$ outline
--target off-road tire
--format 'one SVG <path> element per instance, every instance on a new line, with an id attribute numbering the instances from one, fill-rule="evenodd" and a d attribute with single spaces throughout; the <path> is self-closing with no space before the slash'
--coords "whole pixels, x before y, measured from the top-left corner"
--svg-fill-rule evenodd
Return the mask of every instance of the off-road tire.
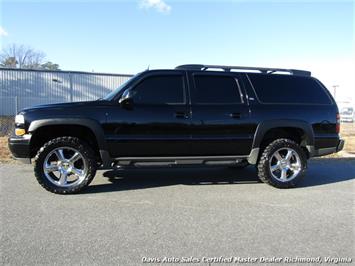
<path id="1" fill-rule="evenodd" d="M 292 188 L 296 186 L 296 185 L 303 177 L 307 168 L 307 158 L 305 153 L 299 145 L 293 141 L 289 139 L 281 138 L 283 139 L 278 139 L 270 143 L 264 150 L 258 162 L 257 167 L 259 179 L 263 182 L 271 185 L 278 188 Z M 274 178 L 270 170 L 270 160 L 272 155 L 276 151 L 282 148 L 287 148 L 287 147 L 291 148 L 299 155 L 301 162 L 301 170 L 297 176 L 293 179 L 289 181 L 282 182 Z"/>
<path id="2" fill-rule="evenodd" d="M 93 179 L 96 173 L 97 164 L 93 150 L 84 142 L 75 137 L 65 136 L 53 139 L 44 144 L 38 151 L 34 159 L 34 172 L 37 180 L 39 184 L 47 190 L 53 193 L 62 194 L 70 194 L 77 193 L 81 191 L 89 185 Z M 52 150 L 62 146 L 71 147 L 79 151 L 83 156 L 86 161 L 88 168 L 87 174 L 82 182 L 76 186 L 72 187 L 63 187 L 57 186 L 51 182 L 47 179 L 44 173 L 43 167 L 44 161 L 46 157 Z"/>

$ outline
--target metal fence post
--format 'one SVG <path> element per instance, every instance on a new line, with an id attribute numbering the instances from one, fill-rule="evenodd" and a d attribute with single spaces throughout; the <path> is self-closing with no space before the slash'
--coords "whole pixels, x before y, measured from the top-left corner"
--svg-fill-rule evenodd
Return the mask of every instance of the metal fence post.
<path id="1" fill-rule="evenodd" d="M 73 85 L 72 78 L 72 74 L 73 73 L 69 72 L 69 76 L 70 90 L 70 102 L 73 102 Z"/>
<path id="2" fill-rule="evenodd" d="M 15 114 L 19 113 L 18 112 L 18 96 L 15 96 Z"/>

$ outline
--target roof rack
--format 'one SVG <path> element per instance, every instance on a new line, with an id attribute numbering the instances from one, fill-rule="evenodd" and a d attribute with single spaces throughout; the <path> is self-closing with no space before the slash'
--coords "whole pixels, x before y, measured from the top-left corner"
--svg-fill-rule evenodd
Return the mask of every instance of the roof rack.
<path id="1" fill-rule="evenodd" d="M 277 72 L 286 72 L 292 75 L 305 76 L 311 76 L 311 72 L 310 71 L 291 69 L 274 68 L 256 67 L 235 66 L 213 65 L 192 64 L 188 64 L 186 65 L 181 65 L 176 67 L 176 69 L 193 70 L 205 71 L 212 68 L 213 69 L 221 69 L 226 72 L 230 72 L 232 70 L 245 70 L 258 71 L 265 74 L 271 74 Z"/>

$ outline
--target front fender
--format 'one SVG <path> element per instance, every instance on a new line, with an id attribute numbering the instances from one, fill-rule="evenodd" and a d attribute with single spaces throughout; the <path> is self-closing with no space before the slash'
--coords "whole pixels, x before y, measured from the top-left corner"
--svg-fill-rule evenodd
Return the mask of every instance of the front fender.
<path id="1" fill-rule="evenodd" d="M 74 125 L 83 126 L 88 128 L 92 131 L 96 138 L 97 143 L 99 148 L 100 155 L 104 165 L 105 166 L 109 165 L 111 161 L 108 151 L 106 142 L 103 130 L 99 123 L 93 119 L 83 118 L 70 118 L 64 117 L 66 118 L 58 118 L 44 119 L 36 120 L 31 122 L 28 129 L 29 133 L 33 133 L 38 129 L 44 126 L 48 126 L 59 125 L 63 126 L 68 125 Z"/>

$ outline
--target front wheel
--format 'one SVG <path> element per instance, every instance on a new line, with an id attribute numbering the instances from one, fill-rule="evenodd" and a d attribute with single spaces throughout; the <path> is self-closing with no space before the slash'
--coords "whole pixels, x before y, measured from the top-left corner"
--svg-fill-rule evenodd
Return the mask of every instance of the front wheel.
<path id="1" fill-rule="evenodd" d="M 54 193 L 63 194 L 67 194 L 79 192 L 87 186 L 93 179 L 96 173 L 96 163 L 94 153 L 90 147 L 79 139 L 74 137 L 59 137 L 48 142 L 39 150 L 35 158 L 34 169 L 35 175 L 39 184 L 49 191 Z"/>
<path id="2" fill-rule="evenodd" d="M 299 145 L 293 141 L 288 139 L 277 139 L 268 145 L 263 152 L 260 159 L 257 167 L 258 169 L 258 175 L 261 181 L 278 188 L 288 188 L 295 187 L 297 183 L 304 175 L 307 165 L 307 159 L 305 153 Z"/>

